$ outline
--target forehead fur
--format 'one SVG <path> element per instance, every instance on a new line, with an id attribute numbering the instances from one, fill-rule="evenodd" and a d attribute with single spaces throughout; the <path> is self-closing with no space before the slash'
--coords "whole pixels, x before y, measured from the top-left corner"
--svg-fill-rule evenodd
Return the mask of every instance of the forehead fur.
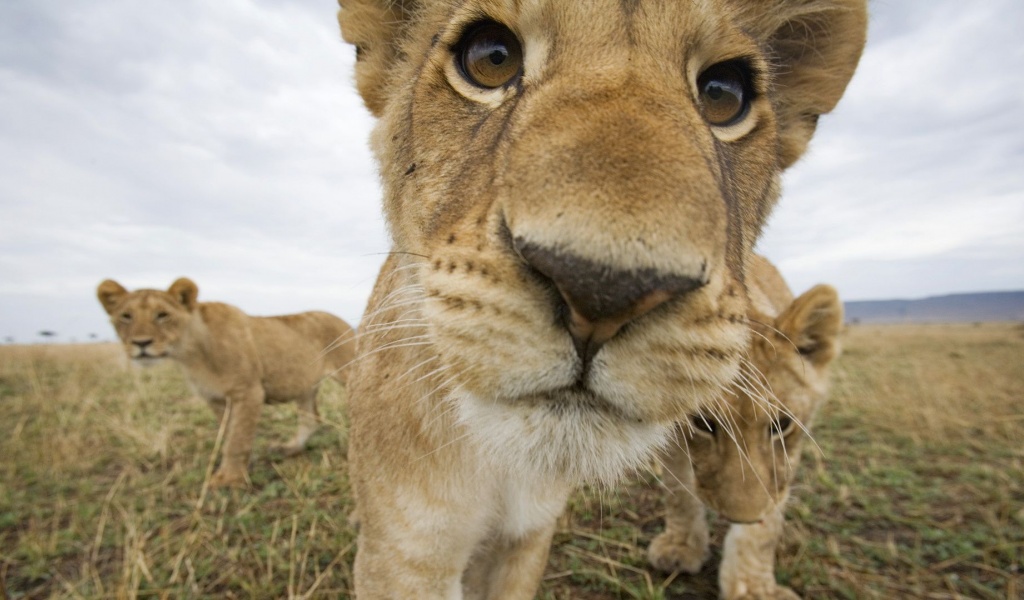
<path id="1" fill-rule="evenodd" d="M 180 305 L 166 292 L 161 290 L 147 289 L 140 289 L 125 295 L 125 296 L 117 306 L 117 309 L 150 310 L 165 309 L 171 307 L 180 308 Z"/>

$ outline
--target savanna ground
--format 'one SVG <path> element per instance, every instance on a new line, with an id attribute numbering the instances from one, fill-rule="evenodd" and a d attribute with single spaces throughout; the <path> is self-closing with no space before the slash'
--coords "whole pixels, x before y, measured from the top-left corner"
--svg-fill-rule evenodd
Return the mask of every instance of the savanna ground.
<path id="1" fill-rule="evenodd" d="M 295 422 L 292 405 L 265 409 L 251 468 L 252 488 L 246 491 L 207 490 L 219 430 L 208 408 L 190 395 L 173 365 L 144 370 L 129 369 L 115 345 L 0 347 L 0 598 L 330 598 L 351 596 L 354 534 L 346 519 L 352 503 L 345 468 L 345 389 L 328 385 L 320 399 L 327 426 L 314 436 L 307 454 L 283 461 L 271 456 L 269 445 L 288 439 Z M 820 450 L 809 445 L 788 512 L 787 535 L 780 549 L 778 577 L 807 598 L 1024 598 L 1024 327 L 1017 324 L 857 326 L 848 329 L 830 400 L 814 430 Z M 550 599 L 713 598 L 723 526 L 715 527 L 713 559 L 699 576 L 661 574 L 646 568 L 645 547 L 660 528 L 661 500 L 654 474 L 645 474 L 614 490 L 584 490 L 573 499 L 557 533 L 540 597 Z"/>

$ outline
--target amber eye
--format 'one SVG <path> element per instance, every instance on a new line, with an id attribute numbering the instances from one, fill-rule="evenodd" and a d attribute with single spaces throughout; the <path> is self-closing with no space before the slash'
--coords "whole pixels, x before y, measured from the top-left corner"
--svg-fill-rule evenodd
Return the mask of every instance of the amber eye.
<path id="1" fill-rule="evenodd" d="M 729 61 L 711 66 L 700 75 L 697 82 L 702 113 L 707 122 L 715 126 L 729 126 L 746 115 L 752 95 L 748 89 L 748 72 L 741 62 Z"/>
<path id="2" fill-rule="evenodd" d="M 457 46 L 457 58 L 463 75 L 472 83 L 481 87 L 492 89 L 508 85 L 520 75 L 523 62 L 522 48 L 516 36 L 505 26 L 492 22 L 486 22 L 469 29 Z"/>
<path id="3" fill-rule="evenodd" d="M 717 424 L 711 419 L 701 415 L 696 415 L 691 417 L 691 422 L 694 428 L 699 431 L 714 436 L 717 431 Z"/>
<path id="4" fill-rule="evenodd" d="M 166 321 L 169 317 L 170 316 L 168 312 L 160 311 L 162 312 L 158 312 L 155 318 L 156 322 L 162 322 Z"/>
<path id="5" fill-rule="evenodd" d="M 772 421 L 770 428 L 771 434 L 775 436 L 787 435 L 793 424 L 793 422 L 791 418 L 787 416 L 781 416 L 776 420 Z"/>
<path id="6" fill-rule="evenodd" d="M 119 317 L 120 321 L 124 323 L 130 323 L 132 320 L 132 316 L 130 313 L 124 312 L 126 313 L 122 313 Z"/>

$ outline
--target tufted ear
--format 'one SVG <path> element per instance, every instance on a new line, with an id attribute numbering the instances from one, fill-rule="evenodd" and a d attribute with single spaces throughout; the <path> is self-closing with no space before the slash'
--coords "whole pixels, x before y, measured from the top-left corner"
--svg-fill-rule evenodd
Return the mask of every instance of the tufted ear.
<path id="1" fill-rule="evenodd" d="M 112 314 L 116 306 L 120 301 L 128 292 L 125 288 L 115 281 L 108 279 L 100 283 L 97 289 L 97 298 L 107 313 Z"/>
<path id="2" fill-rule="evenodd" d="M 786 168 L 793 164 L 803 153 L 816 128 L 818 117 L 831 111 L 842 96 L 859 60 L 866 40 L 867 14 L 867 0 L 773 0 L 753 2 L 743 1 L 736 3 L 740 21 L 768 50 L 773 66 L 780 136 L 780 167 Z"/>
<path id="3" fill-rule="evenodd" d="M 835 289 L 827 285 L 817 285 L 798 297 L 776 320 L 776 328 L 787 337 L 810 362 L 818 369 L 825 368 L 839 353 L 840 346 L 839 339 L 843 321 L 843 307 Z"/>
<path id="4" fill-rule="evenodd" d="M 198 288 L 196 284 L 188 278 L 183 277 L 176 280 L 168 289 L 168 293 L 184 306 L 190 313 L 194 308 L 196 304 L 198 293 Z"/>
<path id="5" fill-rule="evenodd" d="M 339 0 L 338 19 L 344 41 L 355 45 L 357 62 L 355 68 L 356 84 L 365 104 L 374 116 L 381 116 L 389 94 L 388 89 L 393 67 L 398 63 L 405 30 L 418 6 L 418 0 Z"/>

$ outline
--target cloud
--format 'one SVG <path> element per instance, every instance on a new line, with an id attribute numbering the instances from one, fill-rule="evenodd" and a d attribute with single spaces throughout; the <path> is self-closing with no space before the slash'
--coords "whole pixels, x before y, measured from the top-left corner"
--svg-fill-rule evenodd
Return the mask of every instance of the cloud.
<path id="1" fill-rule="evenodd" d="M 86 331 L 110 329 L 92 294 L 101 279 L 114 276 L 131 286 L 166 287 L 175 276 L 188 275 L 197 279 L 205 297 L 237 303 L 256 314 L 325 307 L 357 323 L 387 244 L 379 208 L 380 191 L 367 143 L 372 121 L 351 87 L 353 51 L 341 42 L 334 21 L 334 7 L 326 3 L 215 2 L 135 3 L 100 0 L 76 4 L 11 2 L 0 7 L 0 114 L 0 185 L 4 217 L 0 225 L 0 294 L 6 296 L 2 326 L 20 339 L 30 338 L 41 325 L 62 320 L 53 312 L 80 314 L 59 333 L 84 339 Z"/>
<path id="2" fill-rule="evenodd" d="M 759 248 L 778 263 L 794 287 L 801 290 L 820 281 L 834 282 L 847 299 L 885 298 L 897 292 L 914 297 L 952 292 L 1024 288 L 1024 169 L 1024 112 L 1024 48 L 1012 25 L 1024 18 L 1024 6 L 1012 2 L 968 3 L 948 2 L 873 3 L 873 28 L 859 70 L 835 114 L 824 118 L 809 156 L 787 176 L 784 197 Z M 875 28 L 878 22 L 901 24 Z"/>
<path id="3" fill-rule="evenodd" d="M 166 287 L 176 276 L 187 275 L 199 282 L 202 297 L 232 302 L 257 315 L 322 307 L 357 323 L 388 244 L 380 212 L 380 188 L 367 143 L 372 122 L 352 86 L 353 49 L 339 40 L 333 3 L 316 0 L 184 0 L 156 3 L 93 0 L 77 3 L 13 0 L 0 3 L 0 335 L 31 341 L 40 329 L 56 329 L 63 339 L 112 334 L 93 295 L 96 283 L 110 276 L 130 287 Z M 809 155 L 786 176 L 784 196 L 759 247 L 779 265 L 796 290 L 829 280 L 849 299 L 919 296 L 956 291 L 1024 288 L 1024 54 L 1016 29 L 1024 19 L 1024 5 L 1014 0 L 967 3 L 954 0 L 878 0 L 873 2 L 869 47 L 849 91 L 834 114 L 823 118 Z"/>

